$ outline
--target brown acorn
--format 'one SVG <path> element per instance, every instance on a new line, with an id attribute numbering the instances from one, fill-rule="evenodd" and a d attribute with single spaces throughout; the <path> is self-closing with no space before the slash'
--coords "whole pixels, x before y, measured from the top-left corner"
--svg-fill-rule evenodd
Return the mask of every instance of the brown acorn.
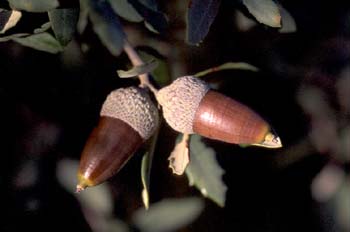
<path id="1" fill-rule="evenodd" d="M 157 96 L 157 100 L 162 107 L 164 117 L 168 124 L 175 130 L 182 133 L 191 134 L 195 133 L 205 137 L 234 144 L 251 145 L 261 146 L 271 148 L 278 148 L 282 146 L 280 139 L 272 130 L 267 122 L 256 113 L 246 106 L 209 88 L 205 82 L 194 76 L 185 76 L 177 79 L 171 84 L 158 91 Z"/>
<path id="2" fill-rule="evenodd" d="M 99 184 L 116 174 L 131 157 L 134 153 L 142 144 L 146 140 L 154 133 L 159 121 L 158 110 L 149 97 L 145 90 L 135 87 L 123 88 L 113 91 L 109 94 L 102 107 L 100 114 L 100 119 L 97 126 L 92 132 L 88 139 L 81 156 L 80 164 L 78 172 L 78 178 L 77 193 L 85 188 Z"/>

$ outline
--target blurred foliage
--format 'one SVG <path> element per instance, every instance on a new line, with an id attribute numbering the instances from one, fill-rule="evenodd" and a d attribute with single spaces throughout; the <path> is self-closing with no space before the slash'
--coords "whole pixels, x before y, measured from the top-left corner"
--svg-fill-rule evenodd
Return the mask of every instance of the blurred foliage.
<path id="1" fill-rule="evenodd" d="M 110 4 L 106 1 L 81 0 L 81 10 L 83 13 L 79 14 L 83 17 L 80 17 L 79 22 L 80 25 L 86 25 L 87 18 L 88 16 L 93 25 L 93 28 L 99 37 L 101 41 L 109 50 L 112 54 L 117 56 L 121 53 L 124 41 L 125 35 L 124 33 L 118 17 L 112 8 Z M 82 27 L 80 31 L 81 32 L 85 29 Z"/>
<path id="2" fill-rule="evenodd" d="M 272 27 L 281 27 L 281 17 L 279 8 L 277 4 L 272 0 L 242 0 L 243 4 L 247 7 L 248 11 L 256 18 L 256 20 L 262 23 Z"/>
<path id="3" fill-rule="evenodd" d="M 325 1 L 221 0 L 164 1 L 146 0 L 9 0 L 0 2 L 0 99 L 2 107 L 2 154 L 0 187 L 3 194 L 5 215 L 0 224 L 0 231 L 20 231 L 24 229 L 36 231 L 135 231 L 195 231 L 350 231 L 349 178 L 350 142 L 350 4 Z M 147 64 L 137 68 L 129 68 L 133 75 L 150 71 L 156 86 L 165 86 L 178 76 L 194 73 L 212 84 L 220 91 L 249 105 L 267 119 L 281 137 L 285 148 L 275 151 L 268 151 L 258 148 L 245 148 L 202 139 L 193 135 L 190 145 L 190 163 L 186 171 L 189 182 L 200 190 L 189 187 L 186 178 L 173 176 L 166 161 L 173 148 L 176 134 L 163 123 L 156 144 L 142 159 L 138 154 L 111 181 L 75 195 L 77 161 L 88 135 L 96 124 L 100 107 L 105 97 L 112 89 L 136 84 L 135 79 L 117 79 L 116 70 L 127 70 L 129 62 L 123 53 L 123 43 L 126 38 L 136 47 Z M 218 207 L 210 201 L 182 197 L 200 194 L 205 196 L 224 208 Z M 157 60 L 158 67 L 154 67 L 150 60 Z M 142 200 L 148 209 L 142 209 Z"/>
<path id="4" fill-rule="evenodd" d="M 46 12 L 52 9 L 54 9 L 58 7 L 59 5 L 59 1 L 57 0 L 12 0 L 8 0 L 9 3 L 12 9 L 13 8 L 18 10 L 22 10 L 30 12 Z"/>
<path id="5" fill-rule="evenodd" d="M 160 202 L 156 203 L 151 206 L 149 210 L 141 209 L 135 212 L 133 219 L 134 222 L 141 231 L 150 232 L 157 232 L 176 231 L 182 227 L 190 223 L 199 216 L 204 206 L 202 201 L 198 198 L 185 198 L 181 199 L 165 199 Z"/>
<path id="6" fill-rule="evenodd" d="M 22 15 L 21 11 L 11 10 L 0 9 L 0 16 L 1 20 L 0 27 L 0 34 L 2 34 L 6 32 L 8 30 L 16 25 L 20 19 Z"/>

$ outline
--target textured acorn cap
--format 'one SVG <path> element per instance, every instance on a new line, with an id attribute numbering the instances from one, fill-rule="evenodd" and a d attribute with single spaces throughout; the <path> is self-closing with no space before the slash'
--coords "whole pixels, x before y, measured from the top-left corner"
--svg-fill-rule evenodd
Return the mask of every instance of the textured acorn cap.
<path id="1" fill-rule="evenodd" d="M 159 120 L 158 109 L 151 100 L 149 96 L 145 90 L 135 87 L 130 87 L 128 88 L 121 88 L 111 92 L 107 97 L 102 107 L 100 114 L 102 116 L 107 116 L 119 119 L 131 126 L 134 130 L 138 132 L 143 139 L 146 140 L 152 135 L 156 128 L 158 124 Z"/>
<path id="2" fill-rule="evenodd" d="M 209 89 L 209 86 L 203 81 L 196 77 L 192 76 L 185 76 L 177 79 L 171 84 L 159 90 L 156 97 L 160 105 L 162 106 L 164 118 L 171 127 L 178 132 L 191 134 L 195 132 L 193 132 L 193 123 L 196 111 L 202 99 L 205 95 Z"/>

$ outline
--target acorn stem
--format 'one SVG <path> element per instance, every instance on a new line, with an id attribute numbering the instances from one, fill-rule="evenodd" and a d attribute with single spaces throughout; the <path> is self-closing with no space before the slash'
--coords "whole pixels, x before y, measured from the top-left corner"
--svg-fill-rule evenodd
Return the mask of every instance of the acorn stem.
<path id="1" fill-rule="evenodd" d="M 141 58 L 137 53 L 133 47 L 128 41 L 129 40 L 125 39 L 124 44 L 124 50 L 131 62 L 134 66 L 139 66 L 144 64 L 144 63 Z M 155 95 L 158 91 L 150 81 L 149 78 L 149 76 L 146 72 L 145 74 L 141 74 L 138 76 L 140 81 L 140 87 L 146 87 L 150 89 Z"/>

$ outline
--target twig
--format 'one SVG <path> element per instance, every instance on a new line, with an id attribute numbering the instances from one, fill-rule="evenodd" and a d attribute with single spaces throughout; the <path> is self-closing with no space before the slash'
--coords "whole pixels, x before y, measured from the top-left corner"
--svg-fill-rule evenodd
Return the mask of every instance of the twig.
<path id="1" fill-rule="evenodd" d="M 125 40 L 124 43 L 124 50 L 131 62 L 134 66 L 139 66 L 145 64 L 135 50 L 127 40 Z M 158 91 L 149 80 L 149 76 L 146 72 L 146 74 L 141 74 L 138 76 L 140 81 L 140 86 L 149 88 L 155 95 Z"/>
<path id="2" fill-rule="evenodd" d="M 196 73 L 194 76 L 199 77 L 201 77 L 209 74 L 215 72 L 232 69 L 243 70 L 247 70 L 255 72 L 259 71 L 259 69 L 254 66 L 247 63 L 241 62 L 228 62 L 221 65 Z"/>

